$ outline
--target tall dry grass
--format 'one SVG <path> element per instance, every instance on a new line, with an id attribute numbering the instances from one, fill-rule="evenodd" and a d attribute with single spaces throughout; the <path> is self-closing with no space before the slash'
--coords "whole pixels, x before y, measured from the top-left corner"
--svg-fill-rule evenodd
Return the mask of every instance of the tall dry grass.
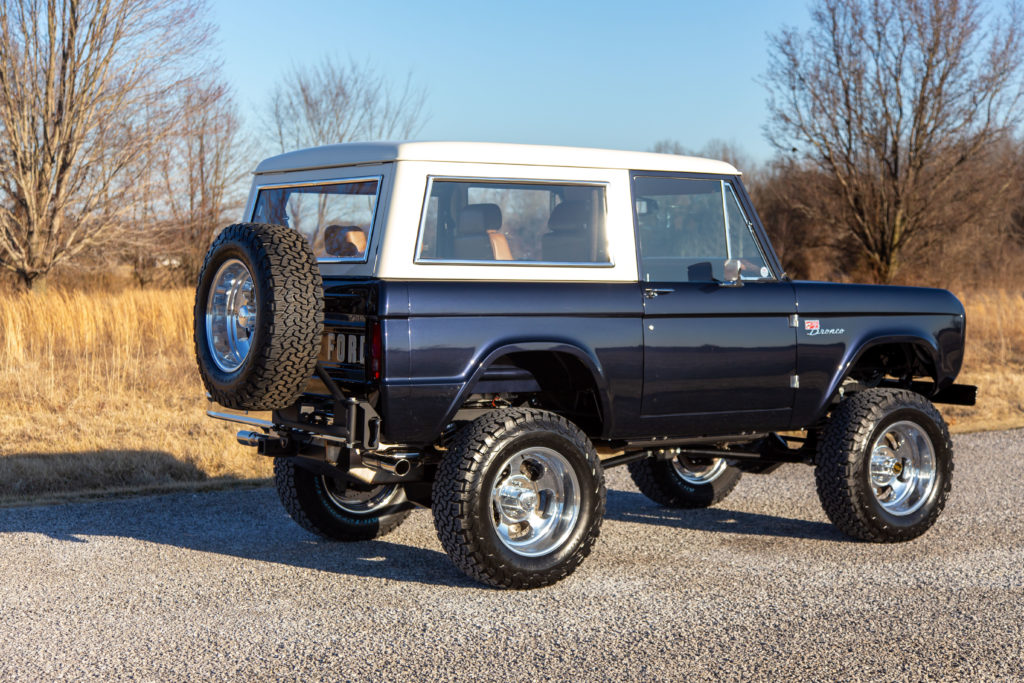
<path id="1" fill-rule="evenodd" d="M 1011 428 L 1024 426 L 1024 292 L 1003 289 L 962 292 L 957 294 L 965 305 L 967 316 L 967 342 L 963 369 L 957 382 L 979 386 L 978 406 L 973 407 L 939 406 L 955 431 L 973 431 Z"/>
<path id="2" fill-rule="evenodd" d="M 44 496 L 61 492 L 159 487 L 178 482 L 269 477 L 269 463 L 233 441 L 234 426 L 205 418 L 206 402 L 193 357 L 191 334 L 192 291 L 180 289 L 113 293 L 51 292 L 42 296 L 0 294 L 0 500 Z M 961 381 L 979 385 L 981 392 L 977 408 L 942 407 L 955 431 L 1024 426 L 1024 296 L 1021 292 L 985 291 L 961 294 L 968 311 L 968 346 Z"/>
<path id="3" fill-rule="evenodd" d="M 0 295 L 0 457 L 0 500 L 75 491 L 152 488 L 180 482 L 268 477 L 270 464 L 234 442 L 232 426 L 205 418 L 206 401 L 192 353 L 191 326 L 192 291 L 182 289 L 155 291 L 132 290 L 109 294 L 55 291 L 42 295 Z"/>

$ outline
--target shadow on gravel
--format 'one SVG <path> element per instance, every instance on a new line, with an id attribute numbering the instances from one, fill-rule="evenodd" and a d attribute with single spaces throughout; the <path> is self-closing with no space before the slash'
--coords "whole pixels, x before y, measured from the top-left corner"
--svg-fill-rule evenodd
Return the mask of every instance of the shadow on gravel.
<path id="1" fill-rule="evenodd" d="M 713 532 L 835 541 L 852 542 L 830 524 L 719 508 L 695 509 L 677 509 L 658 506 L 639 493 L 626 491 L 608 490 L 606 520 L 649 524 L 667 527 Z"/>
<path id="2" fill-rule="evenodd" d="M 38 533 L 61 542 L 88 543 L 100 537 L 116 537 L 292 567 L 347 575 L 435 585 L 480 587 L 456 570 L 443 552 L 384 540 L 353 543 L 332 542 L 320 539 L 300 528 L 281 509 L 275 493 L 268 489 L 165 495 L 44 507 L 0 509 L 0 537 L 6 533 Z M 240 565 L 238 571 L 252 571 L 244 567 Z"/>
<path id="3" fill-rule="evenodd" d="M 125 450 L 112 449 L 73 452 L 39 453 L 35 452 L 0 454 L 0 501 L 29 500 L 33 497 L 107 491 L 204 480 L 208 476 L 192 464 L 179 459 L 170 453 L 154 450 Z"/>

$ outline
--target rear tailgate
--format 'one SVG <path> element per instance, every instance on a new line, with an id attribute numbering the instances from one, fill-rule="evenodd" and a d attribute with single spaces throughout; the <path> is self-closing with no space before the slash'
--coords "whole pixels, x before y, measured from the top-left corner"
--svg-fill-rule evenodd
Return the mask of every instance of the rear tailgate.
<path id="1" fill-rule="evenodd" d="M 377 312 L 380 285 L 379 281 L 363 279 L 355 280 L 324 279 L 324 330 L 320 345 L 319 360 L 323 368 L 346 394 L 362 398 L 375 387 L 373 349 L 373 327 L 378 323 Z M 322 381 L 314 377 L 307 386 L 306 392 L 326 395 L 330 393 Z"/>

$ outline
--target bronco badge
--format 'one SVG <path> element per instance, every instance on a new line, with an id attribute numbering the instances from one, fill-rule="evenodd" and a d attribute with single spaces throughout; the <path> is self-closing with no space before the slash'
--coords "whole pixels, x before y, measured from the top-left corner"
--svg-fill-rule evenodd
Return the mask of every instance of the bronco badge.
<path id="1" fill-rule="evenodd" d="M 819 320 L 805 320 L 805 330 L 808 336 L 831 335 L 843 334 L 846 331 L 842 328 L 821 328 Z"/>

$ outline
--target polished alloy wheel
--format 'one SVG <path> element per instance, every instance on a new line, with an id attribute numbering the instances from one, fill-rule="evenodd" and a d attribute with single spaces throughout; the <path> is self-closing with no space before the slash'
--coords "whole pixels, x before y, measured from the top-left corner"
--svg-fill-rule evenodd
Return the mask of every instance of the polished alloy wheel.
<path id="1" fill-rule="evenodd" d="M 572 532 L 580 515 L 581 493 L 577 475 L 566 458 L 556 451 L 548 448 L 537 447 L 520 450 L 502 463 L 490 494 L 492 522 L 501 542 L 514 553 L 527 557 L 541 556 L 561 546 Z"/>
<path id="2" fill-rule="evenodd" d="M 908 421 L 900 421 L 891 425 L 876 439 L 872 448 L 870 462 L 870 483 L 876 499 L 885 511 L 895 516 L 906 516 L 912 514 L 922 507 L 931 495 L 936 484 L 936 461 L 935 452 L 931 439 L 919 425 Z"/>
<path id="3" fill-rule="evenodd" d="M 379 509 L 393 502 L 400 490 L 398 486 L 393 484 L 359 487 L 339 481 L 333 477 L 323 476 L 322 481 L 323 489 L 331 503 L 348 513 L 357 516 L 378 514 Z"/>
<path id="4" fill-rule="evenodd" d="M 686 456 L 681 455 L 672 460 L 673 468 L 680 478 L 690 484 L 699 486 L 710 483 L 719 477 L 728 468 L 728 463 L 724 458 L 698 459 L 687 458 Z"/>
<path id="5" fill-rule="evenodd" d="M 252 276 L 245 264 L 237 259 L 229 259 L 223 263 L 215 274 L 208 298 L 205 317 L 207 343 L 213 360 L 219 369 L 225 372 L 233 372 L 243 365 L 248 355 L 256 327 L 257 305 Z"/>

